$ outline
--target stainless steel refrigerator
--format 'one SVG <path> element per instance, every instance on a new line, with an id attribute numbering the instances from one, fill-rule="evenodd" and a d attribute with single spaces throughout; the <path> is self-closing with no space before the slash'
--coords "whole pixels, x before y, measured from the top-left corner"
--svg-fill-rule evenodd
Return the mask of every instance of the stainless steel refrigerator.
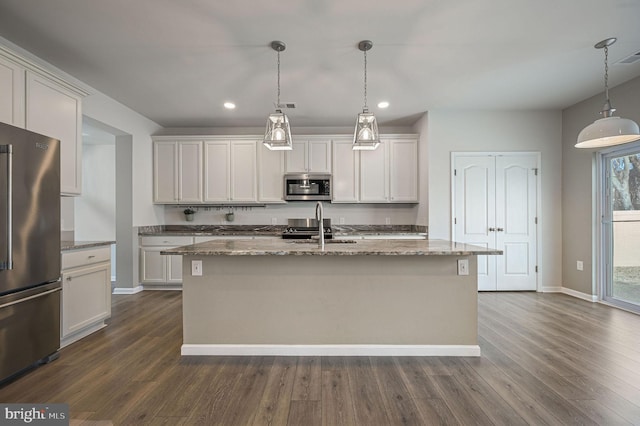
<path id="1" fill-rule="evenodd" d="M 32 366 L 56 358 L 60 343 L 61 254 L 60 249 L 60 148 L 58 140 L 8 125 L 0 123 L 0 384 L 12 376 Z"/>

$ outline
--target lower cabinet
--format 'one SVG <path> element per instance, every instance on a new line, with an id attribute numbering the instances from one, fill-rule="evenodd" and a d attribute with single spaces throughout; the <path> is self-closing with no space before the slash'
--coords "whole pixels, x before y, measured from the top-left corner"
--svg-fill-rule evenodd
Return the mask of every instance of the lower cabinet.
<path id="1" fill-rule="evenodd" d="M 111 276 L 110 245 L 98 248 L 91 248 L 66 251 L 62 253 L 61 343 L 62 348 L 106 326 L 105 320 L 111 316 Z"/>
<path id="2" fill-rule="evenodd" d="M 193 237 L 183 236 L 179 237 L 149 236 L 140 238 L 140 261 L 139 265 L 140 273 L 140 282 L 145 289 L 180 289 L 182 282 L 182 256 L 176 255 L 161 255 L 160 253 L 165 250 L 181 246 L 193 244 Z"/>

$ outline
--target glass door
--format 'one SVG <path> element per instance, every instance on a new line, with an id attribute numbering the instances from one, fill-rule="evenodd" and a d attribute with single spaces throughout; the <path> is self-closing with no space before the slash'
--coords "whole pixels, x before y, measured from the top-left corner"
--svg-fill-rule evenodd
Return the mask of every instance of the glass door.
<path id="1" fill-rule="evenodd" d="M 601 295 L 603 300 L 626 309 L 640 312 L 640 143 L 637 142 L 602 155 L 603 187 L 601 192 L 602 196 L 602 254 L 603 266 Z"/>

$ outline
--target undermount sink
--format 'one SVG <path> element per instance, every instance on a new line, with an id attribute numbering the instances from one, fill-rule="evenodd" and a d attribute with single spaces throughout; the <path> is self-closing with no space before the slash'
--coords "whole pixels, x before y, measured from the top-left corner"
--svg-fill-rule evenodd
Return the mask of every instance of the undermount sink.
<path id="1" fill-rule="evenodd" d="M 327 239 L 326 241 L 325 239 L 325 244 L 344 244 L 342 243 L 350 244 L 354 244 L 358 242 L 356 240 L 336 239 Z M 298 244 L 313 244 L 317 245 L 318 244 L 318 240 L 317 238 L 315 239 L 300 239 L 292 240 L 288 241 L 291 243 Z"/>

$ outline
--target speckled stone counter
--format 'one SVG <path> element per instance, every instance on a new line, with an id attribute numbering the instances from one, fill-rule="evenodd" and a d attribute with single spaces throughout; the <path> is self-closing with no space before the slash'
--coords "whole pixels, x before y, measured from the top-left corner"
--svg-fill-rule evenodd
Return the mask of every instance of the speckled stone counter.
<path id="1" fill-rule="evenodd" d="M 316 256 L 443 256 L 498 255 L 503 253 L 499 250 L 487 249 L 482 247 L 442 240 L 359 240 L 355 241 L 343 240 L 326 240 L 324 250 L 319 249 L 317 241 L 297 240 L 267 239 L 269 240 L 224 240 L 212 241 L 165 250 L 160 254 L 212 256 L 303 256 L 307 255 Z"/>
<path id="2" fill-rule="evenodd" d="M 102 246 L 115 244 L 115 241 L 72 241 L 62 240 L 61 243 L 61 251 L 75 250 Z"/>
<path id="3" fill-rule="evenodd" d="M 159 225 L 155 226 L 143 226 L 138 228 L 138 235 L 143 236 L 223 236 L 227 235 L 236 236 L 245 236 L 249 235 L 260 236 L 280 236 L 287 227 L 284 225 Z M 333 234 L 337 236 L 362 235 L 387 235 L 391 234 L 404 235 L 411 235 L 420 234 L 426 236 L 427 230 L 426 226 L 408 225 L 336 225 L 332 225 Z"/>
<path id="4" fill-rule="evenodd" d="M 327 243 L 324 252 L 314 243 L 277 239 L 262 240 L 218 240 L 167 250 L 161 253 L 183 255 L 183 336 L 182 355 L 378 356 L 480 356 L 477 339 L 477 255 L 501 254 L 496 250 L 439 240 L 359 240 L 355 243 Z"/>

